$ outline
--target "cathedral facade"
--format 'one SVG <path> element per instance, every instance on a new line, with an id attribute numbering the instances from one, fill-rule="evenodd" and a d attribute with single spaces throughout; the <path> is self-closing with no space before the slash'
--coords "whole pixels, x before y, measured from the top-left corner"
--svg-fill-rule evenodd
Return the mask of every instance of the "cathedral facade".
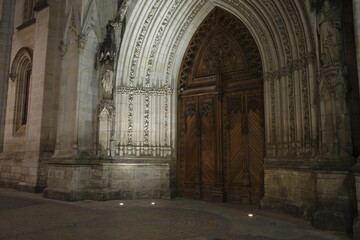
<path id="1" fill-rule="evenodd" d="M 63 0 L 0 0 L 0 186 L 16 188 L 22 191 L 43 192 L 45 197 L 69 201 L 84 200 L 187 198 L 258 205 L 264 208 L 282 209 L 296 216 L 312 221 L 314 226 L 323 229 L 354 232 L 354 236 L 360 236 L 360 221 L 357 216 L 360 209 L 360 104 L 359 100 L 360 66 L 360 0 L 154 0 Z"/>

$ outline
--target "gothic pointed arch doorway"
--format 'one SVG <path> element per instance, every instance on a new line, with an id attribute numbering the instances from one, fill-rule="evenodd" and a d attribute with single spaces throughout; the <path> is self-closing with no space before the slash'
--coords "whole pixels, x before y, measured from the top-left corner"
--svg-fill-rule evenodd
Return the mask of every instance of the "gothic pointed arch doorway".
<path id="1" fill-rule="evenodd" d="M 264 122 L 262 65 L 258 48 L 250 32 L 237 17 L 219 8 L 215 8 L 205 19 L 199 27 L 190 42 L 182 62 L 178 90 L 178 189 L 181 197 L 207 200 L 259 204 L 264 192 L 264 173 L 263 169 L 264 147 Z"/>

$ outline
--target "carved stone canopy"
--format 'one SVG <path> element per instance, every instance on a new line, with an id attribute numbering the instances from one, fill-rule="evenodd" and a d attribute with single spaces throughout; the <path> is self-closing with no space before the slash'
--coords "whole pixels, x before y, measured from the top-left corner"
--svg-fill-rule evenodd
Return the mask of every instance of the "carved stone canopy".
<path id="1" fill-rule="evenodd" d="M 112 21 L 109 21 L 106 27 L 107 32 L 106 35 L 104 42 L 100 44 L 99 49 L 99 62 L 102 64 L 112 65 L 114 62 L 114 61 L 116 54 L 116 50 L 115 37 L 114 28 L 112 25 Z"/>

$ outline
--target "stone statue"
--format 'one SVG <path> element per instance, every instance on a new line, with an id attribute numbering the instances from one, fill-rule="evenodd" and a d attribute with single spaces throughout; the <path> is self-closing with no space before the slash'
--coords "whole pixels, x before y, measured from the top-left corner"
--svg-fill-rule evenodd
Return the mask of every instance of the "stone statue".
<path id="1" fill-rule="evenodd" d="M 111 64 L 114 62 L 114 59 L 116 55 L 116 51 L 115 36 L 114 28 L 111 21 L 109 21 L 106 27 L 107 33 L 104 41 L 100 46 L 99 59 L 100 63 Z"/>
<path id="2" fill-rule="evenodd" d="M 341 59 L 340 60 L 341 44 L 341 36 L 340 32 L 341 28 L 340 13 L 335 7 L 330 5 L 330 1 L 325 0 L 322 8 L 319 13 L 318 20 L 318 29 L 320 40 L 320 56 L 323 66 L 330 65 L 339 64 Z"/>
<path id="3" fill-rule="evenodd" d="M 106 69 L 101 80 L 101 82 L 104 92 L 104 99 L 110 99 L 112 98 L 113 84 L 113 71 L 109 69 Z"/>

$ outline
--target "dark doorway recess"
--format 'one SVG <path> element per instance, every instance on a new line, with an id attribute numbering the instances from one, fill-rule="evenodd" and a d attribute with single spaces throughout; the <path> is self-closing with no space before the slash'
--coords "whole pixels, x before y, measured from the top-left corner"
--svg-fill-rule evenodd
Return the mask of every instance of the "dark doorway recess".
<path id="1" fill-rule="evenodd" d="M 264 150 L 264 121 L 263 74 L 261 60 L 258 48 L 250 32 L 237 17 L 219 8 L 215 8 L 200 25 L 193 37 L 186 51 L 181 67 L 179 83 L 178 120 L 178 189 L 181 197 L 215 201 L 224 201 L 240 203 L 258 204 L 264 193 L 264 172 L 263 168 Z"/>

